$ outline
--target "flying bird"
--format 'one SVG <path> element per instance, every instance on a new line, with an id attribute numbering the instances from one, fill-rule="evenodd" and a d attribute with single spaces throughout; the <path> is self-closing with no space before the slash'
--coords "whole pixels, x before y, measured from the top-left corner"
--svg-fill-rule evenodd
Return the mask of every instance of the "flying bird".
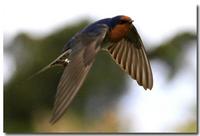
<path id="1" fill-rule="evenodd" d="M 153 83 L 153 79 L 151 67 L 142 41 L 136 29 L 132 23 L 133 21 L 129 16 L 120 15 L 112 18 L 108 18 L 97 21 L 87 26 L 79 32 L 74 35 L 65 45 L 62 54 L 56 59 L 51 63 L 41 70 L 39 73 L 49 68 L 56 66 L 63 66 L 64 70 L 59 82 L 56 95 L 53 109 L 53 113 L 52 117 L 50 121 L 53 124 L 59 120 L 64 113 L 75 96 L 83 83 L 91 67 L 95 60 L 95 57 L 99 51 L 103 50 L 108 52 L 116 63 L 127 73 L 134 79 L 138 82 L 137 83 L 145 89 L 152 89 Z"/>

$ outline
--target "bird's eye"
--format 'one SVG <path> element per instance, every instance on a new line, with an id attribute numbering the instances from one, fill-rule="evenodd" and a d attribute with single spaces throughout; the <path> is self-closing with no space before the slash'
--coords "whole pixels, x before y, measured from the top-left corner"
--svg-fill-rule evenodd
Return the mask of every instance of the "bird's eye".
<path id="1" fill-rule="evenodd" d="M 124 24 L 128 22 L 125 20 L 121 20 L 120 19 L 119 24 Z"/>

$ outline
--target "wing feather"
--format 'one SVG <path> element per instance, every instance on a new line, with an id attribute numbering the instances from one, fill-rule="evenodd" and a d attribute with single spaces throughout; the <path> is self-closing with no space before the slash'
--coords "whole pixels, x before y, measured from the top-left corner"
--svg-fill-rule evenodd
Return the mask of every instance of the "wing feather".
<path id="1" fill-rule="evenodd" d="M 136 80 L 139 85 L 143 86 L 144 89 L 152 89 L 153 83 L 153 79 L 151 67 L 143 44 L 141 39 L 134 26 L 132 26 L 131 30 L 127 36 L 118 42 L 116 43 L 112 43 L 107 49 L 107 50 L 111 55 L 117 64 L 119 64 L 122 69 L 129 74 L 132 78 Z"/>
<path id="2" fill-rule="evenodd" d="M 127 56 L 126 67 L 127 71 L 125 72 L 131 73 L 132 63 L 132 51 L 130 47 L 129 46 L 128 44 L 127 47 Z"/>
<path id="3" fill-rule="evenodd" d="M 142 51 L 144 55 L 143 54 L 144 58 L 144 62 L 146 62 L 145 65 L 146 63 L 145 69 L 145 73 L 148 73 L 146 74 L 147 76 L 147 81 L 146 79 L 147 83 L 147 86 L 150 88 L 154 87 L 153 86 L 153 79 L 152 72 L 149 60 L 148 60 L 145 49 L 143 48 L 145 47 L 142 47 Z"/>
<path id="4" fill-rule="evenodd" d="M 134 61 L 131 62 L 132 66 L 131 73 L 130 73 L 133 78 L 136 79 L 137 69 L 137 62 L 138 64 L 137 60 L 138 62 L 137 57 L 137 53 L 133 46 L 129 43 L 130 48 L 132 52 L 132 60 Z"/>
<path id="5" fill-rule="evenodd" d="M 120 43 L 118 43 L 114 49 L 113 52 L 113 56 L 115 60 L 117 56 L 120 48 Z"/>
<path id="6" fill-rule="evenodd" d="M 81 86 L 92 65 L 92 63 L 86 67 L 83 61 L 83 50 L 81 54 L 80 52 L 77 56 L 76 55 L 73 59 L 68 65 L 65 69 L 59 83 L 57 90 L 60 91 L 61 91 L 59 97 L 56 97 L 55 105 L 54 106 L 52 119 L 50 121 L 51 123 L 55 123 L 64 113 L 64 112 L 69 105 L 72 100 L 77 92 Z"/>
<path id="7" fill-rule="evenodd" d="M 72 48 L 72 52 L 69 57 L 70 61 L 66 67 L 65 68 L 60 80 L 59 84 L 57 88 L 57 93 L 55 99 L 54 105 L 52 119 L 51 117 L 50 123 L 53 124 L 62 116 L 77 93 L 84 81 L 94 61 L 96 55 L 100 48 L 99 44 L 102 42 L 108 30 L 108 26 L 102 25 L 104 26 L 99 26 L 98 36 L 97 34 L 96 37 L 92 37 L 92 38 L 88 36 L 87 40 L 85 35 L 83 41 L 78 42 L 73 46 L 78 46 L 80 50 L 75 50 L 74 53 Z"/>
<path id="8" fill-rule="evenodd" d="M 108 51 L 109 50 L 112 55 L 115 48 L 115 46 L 111 46 L 114 44 L 110 44 L 112 45 L 108 47 Z"/>
<path id="9" fill-rule="evenodd" d="M 128 48 L 127 44 L 124 48 L 123 54 L 122 55 L 121 62 L 120 63 L 123 68 L 124 70 L 125 68 L 126 73 L 128 71 L 126 67 L 127 67 L 126 62 L 128 62 Z"/>
<path id="10" fill-rule="evenodd" d="M 136 79 L 139 85 L 140 84 L 141 86 L 140 80 L 140 76 L 141 78 L 140 74 L 141 76 L 141 68 L 142 70 L 141 65 L 141 61 L 140 56 L 141 58 L 140 53 L 136 48 L 136 54 L 137 58 L 135 59 L 137 59 L 136 68 Z M 133 63 L 134 63 L 134 62 L 133 61 Z"/>
<path id="11" fill-rule="evenodd" d="M 123 48 L 122 44 L 120 44 L 120 47 L 116 57 L 118 64 L 121 64 L 122 54 L 123 56 L 124 46 Z"/>

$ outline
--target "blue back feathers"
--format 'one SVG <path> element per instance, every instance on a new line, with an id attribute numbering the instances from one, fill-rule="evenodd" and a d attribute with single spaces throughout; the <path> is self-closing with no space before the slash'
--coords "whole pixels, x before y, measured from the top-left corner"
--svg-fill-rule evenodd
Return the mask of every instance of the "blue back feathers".
<path id="1" fill-rule="evenodd" d="M 86 27 L 82 32 L 89 32 L 95 30 L 93 29 L 97 29 L 97 25 L 100 24 L 105 24 L 109 26 L 109 28 L 114 28 L 120 20 L 122 16 L 120 14 L 119 16 L 115 16 L 117 17 L 103 19 L 95 22 Z"/>

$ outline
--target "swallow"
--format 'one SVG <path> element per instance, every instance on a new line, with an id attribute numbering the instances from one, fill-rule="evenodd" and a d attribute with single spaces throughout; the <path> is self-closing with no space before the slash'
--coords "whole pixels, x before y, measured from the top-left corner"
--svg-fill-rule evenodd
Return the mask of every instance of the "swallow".
<path id="1" fill-rule="evenodd" d="M 64 70 L 57 87 L 57 91 L 54 104 L 53 110 L 53 114 L 50 120 L 50 123 L 53 124 L 57 122 L 61 117 L 67 109 L 70 104 L 82 85 L 95 60 L 95 57 L 99 51 L 107 51 L 111 56 L 116 63 L 127 73 L 134 79 L 138 82 L 137 83 L 145 89 L 152 89 L 153 85 L 153 79 L 151 67 L 142 41 L 135 27 L 132 23 L 133 21 L 129 16 L 120 15 L 112 18 L 108 18 L 97 21 L 87 26 L 80 31 L 75 34 L 64 46 L 62 54 L 55 59 L 55 60 L 40 71 L 39 73 L 49 68 L 56 66 L 63 66 Z"/>

